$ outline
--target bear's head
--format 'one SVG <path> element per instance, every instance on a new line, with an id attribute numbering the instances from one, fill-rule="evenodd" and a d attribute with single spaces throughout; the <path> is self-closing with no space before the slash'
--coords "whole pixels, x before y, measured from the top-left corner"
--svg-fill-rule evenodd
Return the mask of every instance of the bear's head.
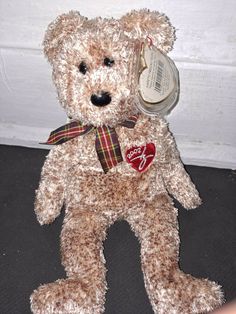
<path id="1" fill-rule="evenodd" d="M 71 119 L 80 121 L 84 124 L 91 124 L 95 126 L 107 125 L 113 127 L 137 112 L 134 100 L 134 83 L 135 75 L 134 66 L 137 61 L 137 48 L 148 36 L 152 38 L 153 44 L 163 52 L 166 53 L 172 48 L 175 37 L 173 28 L 165 15 L 144 9 L 139 11 L 132 11 L 119 19 L 106 19 L 100 18 L 88 19 L 73 11 L 62 15 L 49 25 L 44 41 L 44 52 L 53 68 L 53 79 L 59 95 L 59 99 L 67 114 Z"/>

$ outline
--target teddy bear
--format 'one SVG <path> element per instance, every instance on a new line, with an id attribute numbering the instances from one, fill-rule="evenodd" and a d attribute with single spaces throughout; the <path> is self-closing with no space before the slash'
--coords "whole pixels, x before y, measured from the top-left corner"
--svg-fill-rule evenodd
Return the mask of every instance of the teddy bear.
<path id="1" fill-rule="evenodd" d="M 141 248 L 141 263 L 145 287 L 154 312 L 160 314 L 181 314 L 207 313 L 220 305 L 223 301 L 223 294 L 219 285 L 211 280 L 196 278 L 180 270 L 178 265 L 179 245 L 177 210 L 174 206 L 171 195 L 187 209 L 195 208 L 201 204 L 199 194 L 184 168 L 173 137 L 164 118 L 159 115 L 149 116 L 141 113 L 136 104 L 135 76 L 134 65 L 137 61 L 137 46 L 149 36 L 156 47 L 165 54 L 172 49 L 175 38 L 175 30 L 166 16 L 156 11 L 143 9 L 130 11 L 119 19 L 101 17 L 89 19 L 74 11 L 61 15 L 49 25 L 43 42 L 45 54 L 52 67 L 53 78 L 60 102 L 70 120 L 67 124 L 52 132 L 47 143 L 54 144 L 47 157 L 41 173 L 41 180 L 36 194 L 35 211 L 40 225 L 52 223 L 59 214 L 64 204 L 65 216 L 61 233 L 61 254 L 67 277 L 41 286 L 33 292 L 30 299 L 32 312 L 36 314 L 97 314 L 104 313 L 105 294 L 107 289 L 105 260 L 103 253 L 103 242 L 108 228 L 117 220 L 126 220 L 139 240 Z"/>

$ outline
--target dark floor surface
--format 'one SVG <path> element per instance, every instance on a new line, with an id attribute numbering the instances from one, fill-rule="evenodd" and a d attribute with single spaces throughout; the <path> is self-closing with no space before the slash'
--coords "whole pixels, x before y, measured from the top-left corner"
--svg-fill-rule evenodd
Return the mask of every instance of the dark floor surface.
<path id="1" fill-rule="evenodd" d="M 38 224 L 33 210 L 34 192 L 38 185 L 41 167 L 48 151 L 1 145 L 0 150 L 0 198 L 1 202 L 0 215 L 0 314 L 30 314 L 29 297 L 32 291 L 42 283 L 50 282 L 65 276 L 64 270 L 60 263 L 59 246 L 59 236 L 63 218 L 63 214 L 51 225 L 42 227 Z M 234 299 L 236 295 L 236 171 L 190 166 L 187 169 L 199 190 L 204 203 L 197 210 L 185 211 L 178 203 L 181 245 L 180 250 L 180 266 L 182 270 L 197 277 L 204 277 L 219 282 L 223 287 L 227 301 Z M 144 288 L 139 255 L 140 245 L 126 222 L 122 221 L 114 224 L 108 231 L 108 237 L 104 244 L 106 261 L 108 270 L 107 277 L 109 289 L 106 298 L 106 314 L 153 314 Z"/>

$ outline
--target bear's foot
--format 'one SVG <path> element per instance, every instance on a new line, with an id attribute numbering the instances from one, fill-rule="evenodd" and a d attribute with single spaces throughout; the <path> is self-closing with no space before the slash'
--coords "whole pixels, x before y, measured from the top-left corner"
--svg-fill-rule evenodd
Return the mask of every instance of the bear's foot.
<path id="1" fill-rule="evenodd" d="M 213 282 L 206 279 L 198 279 L 184 273 L 180 271 L 176 271 L 170 279 L 163 283 L 158 283 L 158 286 L 153 298 L 152 301 L 154 312 L 160 314 L 180 314 L 202 314 L 208 313 L 218 307 L 222 304 L 224 300 L 222 291 L 220 286 Z"/>
<path id="2" fill-rule="evenodd" d="M 104 301 L 101 291 L 99 291 L 99 287 L 96 289 L 92 286 L 77 279 L 60 279 L 53 283 L 46 284 L 41 286 L 36 290 L 33 293 L 30 298 L 31 304 L 31 309 L 34 314 L 92 314 L 90 313 L 98 314 L 103 313 L 104 309 L 103 307 Z"/>

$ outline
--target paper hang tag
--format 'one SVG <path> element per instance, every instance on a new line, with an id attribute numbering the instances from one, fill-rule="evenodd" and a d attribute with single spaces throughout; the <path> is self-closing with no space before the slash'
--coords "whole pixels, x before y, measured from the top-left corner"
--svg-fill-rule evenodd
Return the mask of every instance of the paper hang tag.
<path id="1" fill-rule="evenodd" d="M 177 102 L 179 93 L 179 80 L 178 71 L 172 60 L 156 48 L 156 47 L 145 42 L 146 43 L 142 43 L 139 59 L 137 78 L 138 98 L 137 104 L 140 110 L 147 114 L 152 115 L 161 114 L 163 115 L 169 112 Z"/>
<path id="2" fill-rule="evenodd" d="M 169 62 L 166 56 L 162 54 L 159 50 L 155 49 L 153 45 L 151 49 L 148 45 L 143 45 L 140 57 L 141 62 L 144 67 L 141 71 L 139 79 L 139 88 L 140 94 L 144 101 L 151 103 L 158 103 L 160 102 L 170 95 L 174 88 L 175 82 Z"/>

